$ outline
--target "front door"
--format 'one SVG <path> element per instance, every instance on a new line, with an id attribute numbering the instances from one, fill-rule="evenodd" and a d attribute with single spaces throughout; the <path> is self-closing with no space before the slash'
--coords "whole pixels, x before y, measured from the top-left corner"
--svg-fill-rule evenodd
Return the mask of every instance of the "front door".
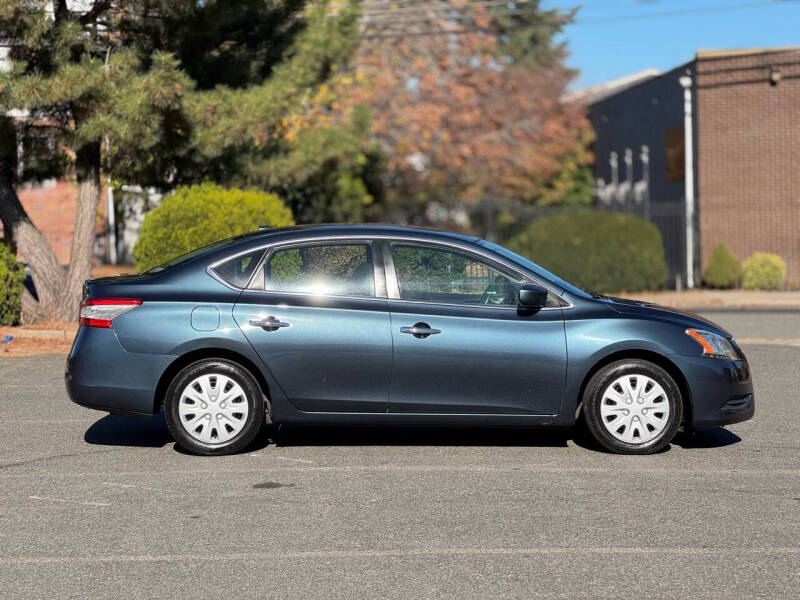
<path id="1" fill-rule="evenodd" d="M 566 371 L 566 345 L 563 317 L 558 297 L 552 294 L 547 307 L 532 314 L 518 308 L 518 290 L 528 280 L 474 253 L 445 246 L 397 241 L 385 246 L 385 252 L 394 354 L 389 412 L 428 413 L 553 415 L 559 412 L 564 391 Z"/>
<path id="2" fill-rule="evenodd" d="M 293 405 L 300 410 L 314 412 L 383 412 L 387 410 L 391 370 L 392 350 L 389 313 L 386 299 L 376 296 L 376 273 L 371 243 L 364 241 L 336 241 L 278 246 L 270 252 L 249 289 L 242 293 L 234 309 L 235 319 Z M 383 288 L 381 264 L 377 271 L 380 277 L 379 287 Z"/>

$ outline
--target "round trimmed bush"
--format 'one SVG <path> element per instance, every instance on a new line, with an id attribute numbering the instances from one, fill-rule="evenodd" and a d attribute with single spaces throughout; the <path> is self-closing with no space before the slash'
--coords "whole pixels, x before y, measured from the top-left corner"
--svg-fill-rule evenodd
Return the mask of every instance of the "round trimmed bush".
<path id="1" fill-rule="evenodd" d="M 785 263 L 779 255 L 770 253 L 759 252 L 755 252 L 743 262 L 742 287 L 746 289 L 775 289 L 781 286 L 785 279 L 787 270 Z"/>
<path id="2" fill-rule="evenodd" d="M 23 290 L 23 282 L 25 277 L 24 268 L 17 260 L 15 256 L 6 244 L 0 241 L 0 325 L 16 325 L 20 322 L 21 306 L 21 297 Z"/>
<path id="3" fill-rule="evenodd" d="M 713 288 L 733 288 L 738 284 L 742 276 L 742 267 L 739 260 L 725 243 L 720 243 L 714 249 L 703 274 L 703 279 L 706 285 Z"/>
<path id="4" fill-rule="evenodd" d="M 609 212 L 580 212 L 546 217 L 533 221 L 528 227 L 508 241 L 508 247 L 583 289 L 598 292 L 637 291 L 663 288 L 667 275 L 663 246 L 659 230 L 652 224 L 636 216 Z"/>
<path id="5" fill-rule="evenodd" d="M 243 190 L 235 188 L 227 189 L 215 184 L 207 184 L 179 187 L 146 215 L 133 253 L 137 269 L 143 271 L 198 248 L 229 237 L 256 230 L 261 226 L 283 227 L 295 224 L 291 212 L 276 195 L 253 189 Z"/>

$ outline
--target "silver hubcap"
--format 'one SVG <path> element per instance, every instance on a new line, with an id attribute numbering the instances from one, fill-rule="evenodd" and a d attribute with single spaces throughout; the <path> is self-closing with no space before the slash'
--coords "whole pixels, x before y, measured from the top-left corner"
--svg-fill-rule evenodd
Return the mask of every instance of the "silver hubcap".
<path id="1" fill-rule="evenodd" d="M 229 441 L 240 433 L 246 422 L 249 410 L 247 399 L 242 387 L 227 375 L 213 373 L 199 376 L 187 385 L 182 392 L 178 408 L 181 423 L 186 432 L 193 438 L 206 444 L 221 444 Z"/>
<path id="2" fill-rule="evenodd" d="M 603 393 L 600 409 L 602 422 L 608 432 L 618 440 L 631 444 L 640 444 L 648 442 L 660 435 L 667 425 L 670 413 L 670 409 L 666 394 L 662 386 L 646 375 L 625 375 L 614 380 Z"/>

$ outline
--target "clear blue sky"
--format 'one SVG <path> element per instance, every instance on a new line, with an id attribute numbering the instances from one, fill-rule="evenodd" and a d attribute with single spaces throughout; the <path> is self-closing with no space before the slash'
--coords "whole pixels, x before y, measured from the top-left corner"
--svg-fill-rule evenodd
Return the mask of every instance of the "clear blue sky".
<path id="1" fill-rule="evenodd" d="M 574 24 L 567 27 L 564 34 L 569 52 L 568 65 L 581 71 L 571 88 L 579 89 L 652 67 L 662 71 L 690 60 L 698 49 L 728 49 L 761 47 L 800 46 L 800 0 L 541 0 L 541 7 L 566 9 L 580 6 Z"/>

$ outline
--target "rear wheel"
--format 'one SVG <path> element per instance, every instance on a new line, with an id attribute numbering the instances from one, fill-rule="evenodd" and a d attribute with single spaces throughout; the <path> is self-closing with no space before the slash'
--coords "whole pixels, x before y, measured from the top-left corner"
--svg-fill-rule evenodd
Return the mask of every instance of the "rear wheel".
<path id="1" fill-rule="evenodd" d="M 659 366 L 644 360 L 628 359 L 612 363 L 600 369 L 591 379 L 586 387 L 583 400 L 583 412 L 586 424 L 596 441 L 612 452 L 626 454 L 650 454 L 664 448 L 673 438 L 678 430 L 682 416 L 682 400 L 678 386 L 670 375 Z"/>
<path id="2" fill-rule="evenodd" d="M 173 379 L 167 391 L 164 410 L 168 427 L 178 443 L 184 448 L 198 454 L 210 455 L 231 454 L 245 448 L 258 434 L 265 422 L 265 403 L 260 387 L 249 372 L 236 363 L 220 359 L 204 359 L 187 366 Z"/>

